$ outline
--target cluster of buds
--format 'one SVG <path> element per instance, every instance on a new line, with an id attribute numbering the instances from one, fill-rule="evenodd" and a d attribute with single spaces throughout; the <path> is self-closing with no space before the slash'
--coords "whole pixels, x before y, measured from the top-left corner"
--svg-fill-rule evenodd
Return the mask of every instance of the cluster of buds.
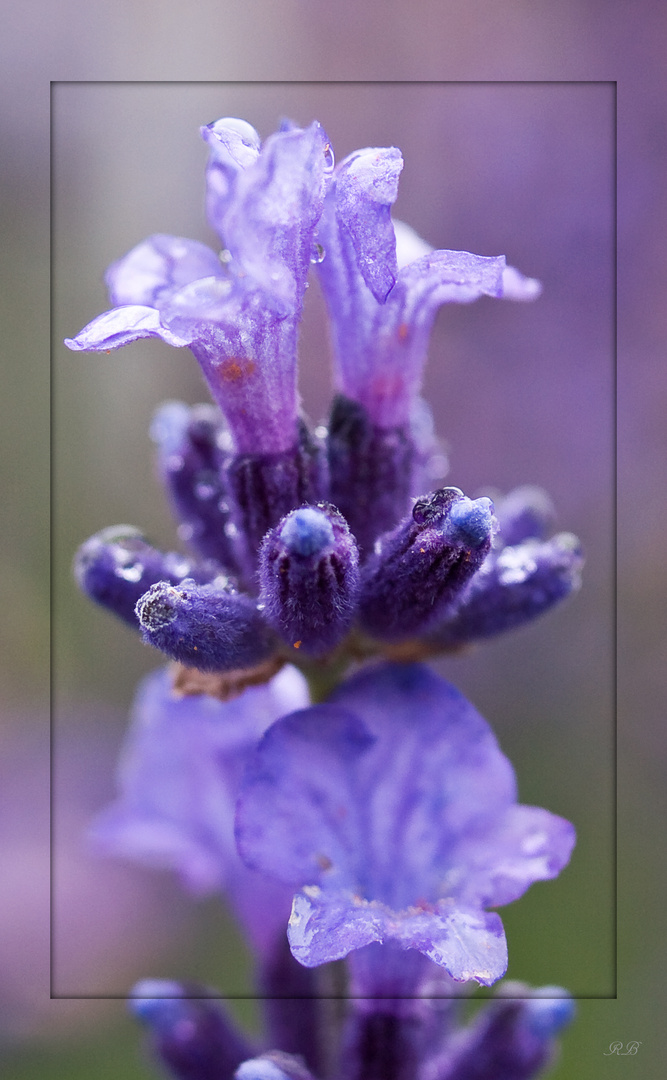
<path id="1" fill-rule="evenodd" d="M 390 215 L 403 159 L 396 148 L 360 149 L 335 167 L 330 142 L 318 122 L 303 130 L 287 122 L 263 144 L 245 121 L 222 119 L 201 129 L 209 150 L 206 210 L 222 251 L 178 237 L 154 235 L 110 267 L 106 276 L 113 306 L 66 343 L 72 349 L 105 352 L 147 336 L 193 351 L 215 405 L 164 404 L 152 424 L 160 471 L 187 554 L 160 551 L 135 527 L 107 528 L 82 544 L 74 563 L 81 590 L 126 622 L 172 662 L 141 686 L 125 750 L 117 800 L 93 825 L 95 842 L 109 852 L 176 869 L 193 892 L 224 890 L 254 953 L 266 1016 L 266 1045 L 254 1047 L 201 988 L 146 980 L 135 989 L 132 1008 L 150 1028 L 158 1057 L 179 1080 L 300 1080 L 332 1076 L 355 1080 L 529 1080 L 551 1056 L 555 1034 L 571 1017 L 572 1003 L 559 988 L 515 988 L 463 1027 L 457 1018 L 458 999 L 472 980 L 490 987 L 507 971 L 507 945 L 496 907 L 515 900 L 535 881 L 555 877 L 568 862 L 575 838 L 571 823 L 543 809 L 518 804 L 514 772 L 487 724 L 468 701 L 422 662 L 521 625 L 550 609 L 578 587 L 583 554 L 572 533 L 552 534 L 553 510 L 544 492 L 525 486 L 494 500 L 432 482 L 443 460 L 420 389 L 430 329 L 439 305 L 489 296 L 531 301 L 541 288 L 499 258 L 433 249 Z M 310 268 L 319 275 L 330 318 L 336 386 L 329 417 L 313 430 L 300 410 L 297 386 L 297 333 Z M 349 1008 L 333 1055 L 313 969 L 347 956 Z"/>

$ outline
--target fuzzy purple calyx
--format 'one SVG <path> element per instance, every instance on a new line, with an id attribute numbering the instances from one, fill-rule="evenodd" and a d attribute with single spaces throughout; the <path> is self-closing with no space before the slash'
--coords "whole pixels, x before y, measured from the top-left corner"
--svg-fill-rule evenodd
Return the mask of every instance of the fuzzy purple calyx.
<path id="1" fill-rule="evenodd" d="M 160 406 L 154 416 L 151 426 L 151 437 L 157 445 L 159 471 L 178 525 L 179 536 L 189 549 L 208 559 L 214 559 L 223 567 L 238 573 L 238 560 L 228 487 L 225 476 L 225 466 L 230 456 L 232 440 L 221 414 L 213 405 L 186 406 L 183 402 L 169 401 Z"/>
<path id="2" fill-rule="evenodd" d="M 74 559 L 74 575 L 78 585 L 87 596 L 135 628 L 139 626 L 135 609 L 138 601 L 155 582 L 162 581 L 176 586 L 187 577 L 204 585 L 220 575 L 220 568 L 210 561 L 198 562 L 177 553 L 164 553 L 151 546 L 139 530 L 131 526 L 120 525 L 106 528 L 88 539 L 79 549 Z"/>
<path id="3" fill-rule="evenodd" d="M 305 655 L 319 656 L 336 647 L 350 628 L 355 611 L 358 588 L 358 548 L 346 521 L 336 509 L 328 504 L 321 503 L 291 511 L 263 540 L 259 558 L 260 599 L 265 619 L 291 647 L 302 650 Z"/>
<path id="4" fill-rule="evenodd" d="M 271 637 L 254 602 L 247 597 L 233 591 L 228 585 L 215 583 L 199 586 L 189 578 L 175 587 L 165 582 L 157 582 L 138 601 L 135 610 L 142 627 L 144 641 L 165 653 L 173 659 L 202 671 L 219 672 L 252 667 L 269 657 L 274 652 Z"/>
<path id="5" fill-rule="evenodd" d="M 584 557 L 580 541 L 572 533 L 560 533 L 546 541 L 530 538 L 519 543 L 492 550 L 456 609 L 445 613 L 441 621 L 428 628 L 428 639 L 441 646 L 455 646 L 466 642 L 484 639 L 521 626 L 540 616 L 565 599 L 580 587 Z"/>
<path id="6" fill-rule="evenodd" d="M 363 567 L 359 603 L 359 620 L 363 630 L 383 640 L 397 641 L 423 632 L 455 603 L 488 554 L 496 525 L 491 499 L 470 500 L 457 487 L 445 487 L 415 501 L 412 513 L 392 532 L 379 539 L 373 555 Z"/>

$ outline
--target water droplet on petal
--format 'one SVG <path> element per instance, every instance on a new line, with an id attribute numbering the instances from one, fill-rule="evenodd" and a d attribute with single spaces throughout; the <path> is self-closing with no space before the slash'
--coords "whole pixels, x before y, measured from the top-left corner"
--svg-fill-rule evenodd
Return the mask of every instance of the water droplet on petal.
<path id="1" fill-rule="evenodd" d="M 324 148 L 324 154 L 325 168 L 327 172 L 332 172 L 335 165 L 335 159 L 333 150 L 331 144 L 327 143 Z"/>
<path id="2" fill-rule="evenodd" d="M 235 538 L 238 534 L 238 530 L 236 525 L 232 522 L 227 522 L 224 526 L 224 531 L 226 536 L 231 539 Z"/>
<path id="3" fill-rule="evenodd" d="M 218 510 L 223 514 L 229 513 L 230 507 L 228 502 L 224 499 L 220 499 L 218 502 Z"/>
<path id="4" fill-rule="evenodd" d="M 320 264 L 324 260 L 326 253 L 325 248 L 317 242 L 314 242 L 310 256 L 310 260 L 311 264 Z"/>
<path id="5" fill-rule="evenodd" d="M 197 498 L 203 501 L 209 500 L 215 495 L 215 488 L 212 484 L 204 482 L 200 482 L 195 485 L 194 492 Z"/>
<path id="6" fill-rule="evenodd" d="M 115 571 L 116 576 L 130 582 L 139 582 L 144 571 L 144 566 L 140 563 L 134 563 L 123 566 L 118 566 Z"/>
<path id="7" fill-rule="evenodd" d="M 231 451 L 233 448 L 233 442 L 231 434 L 228 430 L 225 429 L 220 431 L 216 438 L 216 443 L 219 449 L 226 451 Z"/>
<path id="8" fill-rule="evenodd" d="M 232 253 L 227 249 L 222 249 L 219 253 L 219 259 L 222 264 L 226 265 L 230 263 L 232 259 Z"/>

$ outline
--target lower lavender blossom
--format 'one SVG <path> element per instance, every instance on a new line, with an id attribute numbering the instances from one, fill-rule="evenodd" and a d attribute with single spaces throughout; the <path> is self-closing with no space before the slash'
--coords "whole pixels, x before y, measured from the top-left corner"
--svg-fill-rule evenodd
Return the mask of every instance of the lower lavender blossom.
<path id="1" fill-rule="evenodd" d="M 514 901 L 536 880 L 555 877 L 568 862 L 575 838 L 571 824 L 540 808 L 517 805 L 514 774 L 485 721 L 455 689 L 423 667 L 386 665 L 363 671 L 338 687 L 327 703 L 285 717 L 268 731 L 247 766 L 237 810 L 236 833 L 238 848 L 246 863 L 296 888 L 288 932 L 293 954 L 310 967 L 335 959 L 375 942 L 395 941 L 404 949 L 416 949 L 443 966 L 454 979 L 491 985 L 507 968 L 506 943 L 500 916 L 486 909 Z"/>

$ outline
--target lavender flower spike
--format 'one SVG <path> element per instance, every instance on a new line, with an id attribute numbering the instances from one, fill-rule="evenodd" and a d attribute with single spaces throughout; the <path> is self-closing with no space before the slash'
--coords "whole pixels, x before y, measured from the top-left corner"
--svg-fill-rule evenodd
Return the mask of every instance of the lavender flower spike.
<path id="1" fill-rule="evenodd" d="M 200 243 L 162 234 L 149 238 L 108 269 L 107 278 L 113 309 L 98 317 L 66 344 L 74 350 L 105 352 L 143 337 L 159 337 L 169 345 L 189 347 L 199 362 L 214 399 L 225 415 L 238 453 L 280 453 L 291 449 L 297 441 L 296 336 L 314 237 L 332 167 L 330 144 L 320 124 L 276 132 L 259 151 L 259 136 L 244 122 L 222 120 L 202 130 L 211 150 L 208 208 L 214 226 L 224 237 L 224 260 Z"/>
<path id="2" fill-rule="evenodd" d="M 327 703 L 284 717 L 265 734 L 247 768 L 237 808 L 236 833 L 239 852 L 248 865 L 296 887 L 288 935 L 294 956 L 307 966 L 315 966 L 378 942 L 394 942 L 403 949 L 415 949 L 442 966 L 456 980 L 492 984 L 506 971 L 506 943 L 500 916 L 485 909 L 514 901 L 535 881 L 555 877 L 568 862 L 575 838 L 570 823 L 537 807 L 517 805 L 515 776 L 486 722 L 454 688 L 420 665 L 386 665 L 361 671 L 335 691 Z M 379 985 L 374 996 L 384 996 Z"/>

